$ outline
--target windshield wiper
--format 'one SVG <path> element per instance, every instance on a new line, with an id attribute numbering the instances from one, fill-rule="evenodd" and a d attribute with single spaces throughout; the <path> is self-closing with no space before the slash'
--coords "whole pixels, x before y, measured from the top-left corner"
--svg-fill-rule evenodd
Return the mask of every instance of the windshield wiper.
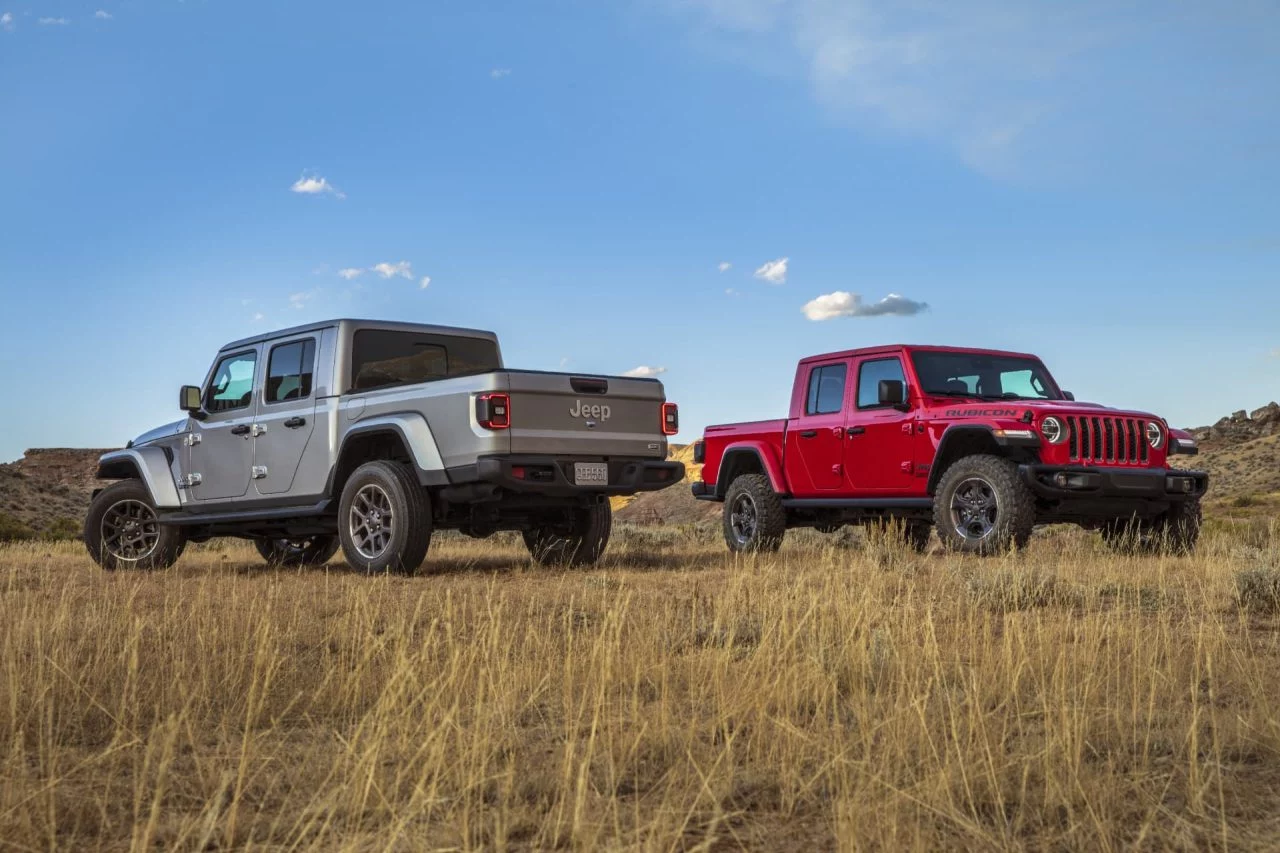
<path id="1" fill-rule="evenodd" d="M 992 395 L 986 395 L 970 392 L 926 390 L 923 393 L 931 395 L 967 399 L 990 400 L 995 400 L 1004 399 L 1000 396 Z"/>

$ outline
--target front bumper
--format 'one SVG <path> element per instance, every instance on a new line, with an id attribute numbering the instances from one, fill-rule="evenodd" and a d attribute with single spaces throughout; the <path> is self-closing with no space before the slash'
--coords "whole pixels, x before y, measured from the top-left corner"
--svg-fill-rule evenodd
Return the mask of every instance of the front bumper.
<path id="1" fill-rule="evenodd" d="M 1159 468 L 1117 468 L 1026 464 L 1019 466 L 1019 474 L 1031 490 L 1042 498 L 1062 500 L 1096 498 L 1125 499 L 1152 501 L 1179 501 L 1202 496 L 1207 489 L 1208 477 L 1206 472 Z"/>
<path id="2" fill-rule="evenodd" d="M 552 496 L 629 495 L 640 492 L 661 490 L 677 483 L 684 477 L 684 463 L 653 459 L 565 457 L 541 455 L 481 457 L 477 462 L 476 473 L 479 480 L 497 485 L 509 491 L 525 494 L 540 494 Z M 608 465 L 608 485 L 577 485 L 574 481 L 574 466 L 576 462 L 604 463 Z"/>

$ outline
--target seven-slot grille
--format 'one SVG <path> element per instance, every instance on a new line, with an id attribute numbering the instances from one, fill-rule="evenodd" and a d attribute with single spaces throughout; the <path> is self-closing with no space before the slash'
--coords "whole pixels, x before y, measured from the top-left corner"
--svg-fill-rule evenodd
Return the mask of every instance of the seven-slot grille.
<path id="1" fill-rule="evenodd" d="M 1071 461 L 1104 462 L 1116 464 L 1144 465 L 1148 462 L 1150 447 L 1146 437 L 1146 421 L 1135 418 L 1104 416 L 1066 416 L 1069 435 L 1068 441 Z"/>

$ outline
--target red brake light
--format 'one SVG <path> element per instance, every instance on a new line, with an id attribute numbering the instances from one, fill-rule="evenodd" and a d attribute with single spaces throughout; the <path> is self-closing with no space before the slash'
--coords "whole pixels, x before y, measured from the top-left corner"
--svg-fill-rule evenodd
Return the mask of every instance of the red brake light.
<path id="1" fill-rule="evenodd" d="M 668 402 L 662 405 L 662 430 L 664 435 L 674 435 L 678 433 L 679 429 L 679 424 L 678 405 Z"/>
<path id="2" fill-rule="evenodd" d="M 509 428 L 511 424 L 510 413 L 510 400 L 509 395 L 502 393 L 487 393 L 479 395 L 476 399 L 475 410 L 477 421 L 481 427 L 493 430 L 500 430 Z"/>

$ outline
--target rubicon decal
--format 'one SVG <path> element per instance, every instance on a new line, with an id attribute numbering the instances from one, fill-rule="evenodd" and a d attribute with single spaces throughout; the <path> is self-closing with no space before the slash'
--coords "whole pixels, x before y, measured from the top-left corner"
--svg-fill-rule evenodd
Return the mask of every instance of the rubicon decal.
<path id="1" fill-rule="evenodd" d="M 944 412 L 946 417 L 1016 417 L 1021 413 L 1016 409 L 949 409 Z"/>
<path id="2" fill-rule="evenodd" d="M 609 420 L 611 413 L 609 405 L 595 404 L 584 404 L 579 398 L 575 403 L 574 407 L 569 410 L 570 415 L 575 418 L 588 418 L 601 421 Z"/>

